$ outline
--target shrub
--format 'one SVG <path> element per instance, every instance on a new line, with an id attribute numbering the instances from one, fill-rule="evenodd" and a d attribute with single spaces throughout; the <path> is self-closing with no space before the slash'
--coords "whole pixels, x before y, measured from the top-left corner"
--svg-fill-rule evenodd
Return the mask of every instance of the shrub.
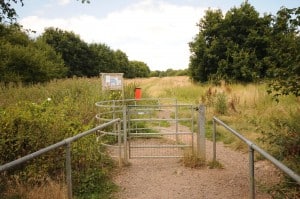
<path id="1" fill-rule="evenodd" d="M 227 111 L 228 110 L 227 101 L 226 95 L 223 93 L 217 93 L 216 96 L 215 107 L 215 111 L 220 114 L 225 114 Z"/>
<path id="2" fill-rule="evenodd" d="M 290 168 L 297 173 L 300 173 L 300 125 L 299 121 L 300 115 L 300 108 L 295 109 L 297 110 L 286 113 L 283 112 L 279 115 L 275 114 L 271 116 L 270 121 L 269 130 L 262 131 L 262 136 L 259 140 L 264 143 L 273 156 L 277 159 L 281 161 Z M 299 185 L 287 176 L 280 186 L 274 187 L 271 192 L 277 197 L 283 197 L 294 198 L 293 194 L 298 193 L 297 197 L 299 197 Z"/>

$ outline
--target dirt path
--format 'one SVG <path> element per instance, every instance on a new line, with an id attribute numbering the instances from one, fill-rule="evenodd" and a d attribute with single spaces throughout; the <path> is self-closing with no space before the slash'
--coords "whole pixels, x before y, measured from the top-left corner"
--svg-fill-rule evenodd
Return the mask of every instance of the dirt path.
<path id="1" fill-rule="evenodd" d="M 182 165 L 178 159 L 130 159 L 131 166 L 122 168 L 118 174 L 114 178 L 115 183 L 121 187 L 121 190 L 117 193 L 116 197 L 122 199 L 220 199 L 228 198 L 235 199 L 248 198 L 249 191 L 248 176 L 248 155 L 233 151 L 219 143 L 217 146 L 218 153 L 218 159 L 223 165 L 225 169 L 211 169 L 207 168 L 195 169 L 187 168 Z M 256 167 L 257 178 L 267 169 L 270 170 L 270 165 L 263 163 Z M 270 196 L 261 193 L 257 193 L 256 198 L 271 198 Z M 212 143 L 207 140 L 207 152 L 212 151 Z M 272 176 L 273 167 L 269 173 L 264 175 Z M 208 157 L 210 158 L 212 154 L 207 153 Z"/>
<path id="2" fill-rule="evenodd" d="M 183 166 L 179 159 L 130 159 L 130 166 L 121 168 L 114 178 L 114 182 L 120 187 L 120 191 L 116 194 L 116 198 L 123 199 L 228 199 L 238 199 L 249 198 L 248 153 L 243 153 L 232 150 L 221 143 L 217 143 L 217 159 L 225 167 L 222 169 L 210 169 L 207 167 L 199 169 L 192 169 Z M 277 173 L 275 168 L 266 161 L 255 163 L 255 180 L 266 179 L 278 179 L 273 173 Z M 211 161 L 212 157 L 212 142 L 206 140 L 206 153 L 207 161 Z M 256 188 L 256 198 L 261 198 L 265 199 L 272 198 L 268 195 L 260 192 L 258 188 Z M 182 126 L 179 128 L 187 128 Z"/>

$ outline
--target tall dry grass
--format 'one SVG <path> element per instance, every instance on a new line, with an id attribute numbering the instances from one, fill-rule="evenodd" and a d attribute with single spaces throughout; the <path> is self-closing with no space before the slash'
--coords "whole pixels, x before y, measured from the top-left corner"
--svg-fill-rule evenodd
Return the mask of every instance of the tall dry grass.
<path id="1" fill-rule="evenodd" d="M 44 182 L 44 184 L 37 186 L 33 186 L 23 184 L 19 182 L 12 183 L 15 185 L 9 187 L 4 194 L 6 198 L 14 198 L 35 199 L 67 199 L 67 189 L 65 183 L 55 181 L 48 179 Z"/>

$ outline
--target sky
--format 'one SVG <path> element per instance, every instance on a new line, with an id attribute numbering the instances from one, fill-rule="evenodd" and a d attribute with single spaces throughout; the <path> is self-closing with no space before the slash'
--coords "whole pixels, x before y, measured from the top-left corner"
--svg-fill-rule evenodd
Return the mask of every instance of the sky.
<path id="1" fill-rule="evenodd" d="M 206 9 L 221 9 L 224 15 L 230 9 L 234 7 L 239 7 L 243 1 L 241 0 L 90 0 L 89 4 L 86 3 L 82 4 L 80 0 L 25 0 L 22 8 L 19 3 L 16 7 L 18 15 L 18 21 L 24 28 L 36 31 L 33 37 L 36 37 L 43 33 L 44 29 L 48 27 L 53 27 L 68 31 L 72 31 L 84 41 L 88 43 L 102 43 L 108 45 L 111 49 L 124 51 L 130 61 L 143 61 L 148 65 L 151 71 L 158 70 L 163 71 L 169 69 L 175 70 L 188 68 L 190 53 L 188 43 L 191 42 L 199 31 L 196 25 L 204 15 Z M 283 6 L 290 8 L 300 7 L 299 0 L 247 0 L 260 13 L 275 14 Z"/>

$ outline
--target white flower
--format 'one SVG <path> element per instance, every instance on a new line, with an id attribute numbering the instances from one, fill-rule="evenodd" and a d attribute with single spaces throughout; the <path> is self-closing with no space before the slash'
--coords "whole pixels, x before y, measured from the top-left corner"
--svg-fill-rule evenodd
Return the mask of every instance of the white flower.
<path id="1" fill-rule="evenodd" d="M 47 101 L 51 101 L 51 98 L 47 98 Z"/>

